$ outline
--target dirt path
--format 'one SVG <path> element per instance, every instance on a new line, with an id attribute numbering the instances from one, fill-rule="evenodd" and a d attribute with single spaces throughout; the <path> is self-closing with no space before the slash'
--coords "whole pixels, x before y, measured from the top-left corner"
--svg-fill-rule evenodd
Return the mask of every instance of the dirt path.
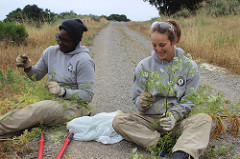
<path id="1" fill-rule="evenodd" d="M 151 44 L 150 40 L 128 28 L 126 23 L 111 22 L 107 27 L 100 31 L 100 32 L 96 37 L 93 45 L 90 49 L 91 54 L 96 65 L 96 79 L 95 94 L 93 102 L 91 104 L 96 110 L 95 114 L 101 112 L 112 112 L 118 110 L 131 113 L 137 112 L 136 108 L 132 102 L 131 98 L 132 94 L 132 89 L 133 73 L 137 63 L 142 59 L 150 55 L 151 53 Z M 86 142 L 72 141 L 64 154 L 63 158 L 82 159 L 124 159 L 129 157 L 133 148 L 137 147 L 136 145 L 126 141 L 122 141 L 119 143 L 112 145 L 105 145 L 95 142 Z M 211 72 L 203 68 L 200 68 L 201 80 L 202 84 L 207 84 L 219 91 L 223 93 L 232 100 L 233 99 L 237 99 L 240 91 L 240 80 L 239 76 L 227 75 L 216 72 Z M 55 158 L 56 155 L 61 147 L 61 143 L 57 145 L 54 143 L 49 142 L 46 143 L 44 155 L 47 158 Z M 145 153 L 145 151 L 138 146 L 139 151 Z M 239 143 L 239 138 L 235 141 Z"/>

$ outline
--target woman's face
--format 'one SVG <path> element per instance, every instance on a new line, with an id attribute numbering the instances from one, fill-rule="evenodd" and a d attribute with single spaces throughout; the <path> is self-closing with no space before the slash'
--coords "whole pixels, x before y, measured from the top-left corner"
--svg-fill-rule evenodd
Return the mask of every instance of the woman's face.
<path id="1" fill-rule="evenodd" d="M 68 53 L 74 50 L 75 50 L 76 46 L 76 44 L 75 43 L 67 32 L 66 30 L 62 29 L 61 29 L 59 33 L 56 35 L 56 39 L 58 43 L 60 50 L 65 53 Z"/>
<path id="2" fill-rule="evenodd" d="M 169 62 L 172 60 L 175 54 L 174 49 L 174 45 L 176 44 L 175 39 L 172 43 L 168 38 L 167 32 L 162 34 L 158 32 L 154 32 L 152 33 L 151 34 L 152 46 L 154 51 L 155 51 L 160 59 L 165 60 Z"/>

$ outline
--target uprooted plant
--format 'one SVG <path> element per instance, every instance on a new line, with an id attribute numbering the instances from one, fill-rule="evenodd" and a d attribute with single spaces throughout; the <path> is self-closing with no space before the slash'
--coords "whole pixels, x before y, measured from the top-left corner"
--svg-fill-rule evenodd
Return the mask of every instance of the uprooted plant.
<path id="1" fill-rule="evenodd" d="M 176 83 L 179 79 L 179 75 L 180 71 L 184 72 L 180 75 L 183 76 L 187 76 L 194 75 L 195 68 L 191 70 L 188 68 L 192 67 L 191 62 L 191 58 L 190 54 L 187 54 L 188 58 L 186 60 L 176 57 L 174 57 L 172 65 L 169 65 L 166 70 L 165 70 L 161 68 L 159 72 L 155 72 L 150 70 L 143 70 L 139 73 L 139 77 L 142 79 L 142 83 L 145 92 L 149 92 L 152 90 L 154 90 L 158 92 L 162 92 L 165 96 L 164 101 L 165 114 L 167 114 L 169 108 L 168 101 L 169 96 L 180 96 L 174 91 L 176 90 L 178 86 Z M 168 79 L 168 81 L 166 82 L 161 82 L 165 80 L 163 79 Z"/>

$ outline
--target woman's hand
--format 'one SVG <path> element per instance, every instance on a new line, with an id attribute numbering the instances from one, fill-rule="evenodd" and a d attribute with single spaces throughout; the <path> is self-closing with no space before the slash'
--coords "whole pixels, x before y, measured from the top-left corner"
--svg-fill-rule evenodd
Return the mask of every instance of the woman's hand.
<path id="1" fill-rule="evenodd" d="M 139 103 L 139 104 L 141 108 L 146 109 L 150 108 L 153 104 L 153 95 L 147 92 L 142 92 L 140 96 Z"/>
<path id="2" fill-rule="evenodd" d="M 166 114 L 168 115 L 164 114 L 162 115 L 159 121 L 159 125 L 163 128 L 163 130 L 167 131 L 171 131 L 175 126 L 176 122 L 176 118 L 174 116 L 170 111 L 169 113 Z"/>

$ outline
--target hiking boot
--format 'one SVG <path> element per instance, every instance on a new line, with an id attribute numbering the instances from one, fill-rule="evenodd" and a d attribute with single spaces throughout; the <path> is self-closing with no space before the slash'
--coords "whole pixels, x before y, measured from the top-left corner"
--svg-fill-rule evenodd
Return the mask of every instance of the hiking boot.
<path id="1" fill-rule="evenodd" d="M 189 154 L 182 151 L 175 151 L 177 152 L 173 152 L 170 157 L 169 159 L 193 159 L 193 157 L 189 155 Z"/>

